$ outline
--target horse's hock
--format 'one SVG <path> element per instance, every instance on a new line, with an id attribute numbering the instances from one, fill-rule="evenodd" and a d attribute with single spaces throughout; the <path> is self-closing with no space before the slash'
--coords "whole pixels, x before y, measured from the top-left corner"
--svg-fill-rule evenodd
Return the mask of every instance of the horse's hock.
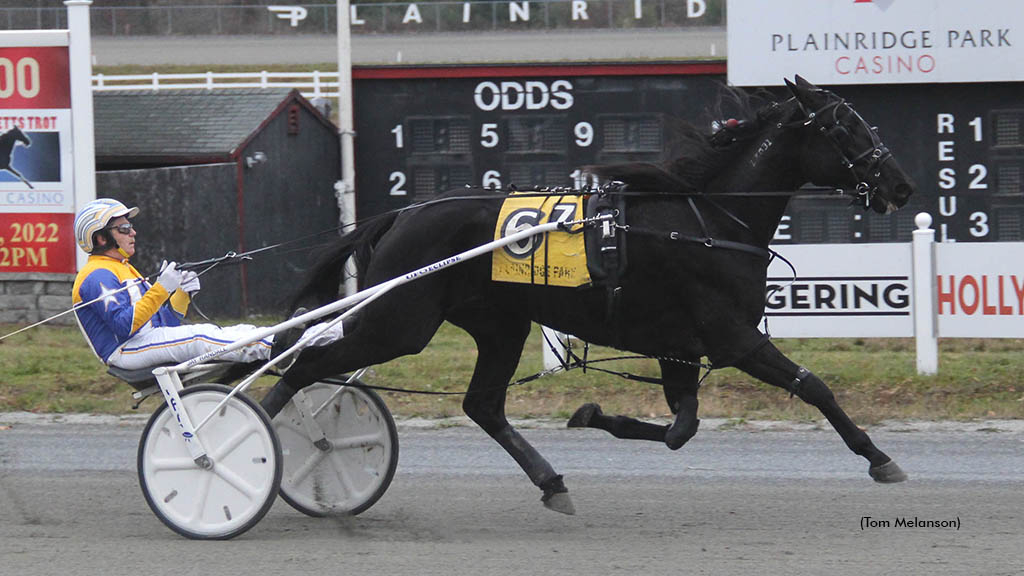
<path id="1" fill-rule="evenodd" d="M 74 279 L 74 274 L 10 273 L 0 273 L 0 323 L 14 324 L 21 323 L 33 323 L 67 310 L 71 307 L 70 293 Z M 53 320 L 54 324 L 74 325 L 74 315 L 66 314 Z"/>

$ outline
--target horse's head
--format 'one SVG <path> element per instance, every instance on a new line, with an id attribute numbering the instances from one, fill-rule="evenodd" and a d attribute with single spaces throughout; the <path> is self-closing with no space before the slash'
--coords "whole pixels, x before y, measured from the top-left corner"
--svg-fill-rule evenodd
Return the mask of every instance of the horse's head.
<path id="1" fill-rule="evenodd" d="M 821 89 L 797 75 L 795 83 L 785 80 L 793 95 L 796 108 L 790 126 L 801 126 L 808 132 L 805 138 L 801 164 L 804 175 L 814 184 L 856 191 L 858 200 L 865 209 L 869 207 L 880 213 L 892 212 L 903 206 L 915 190 L 915 184 L 899 165 L 872 127 L 842 98 L 826 90 Z"/>
<path id="2" fill-rule="evenodd" d="M 31 146 L 31 140 L 19 127 L 15 126 L 9 131 L 17 143 L 20 142 L 26 146 Z"/>

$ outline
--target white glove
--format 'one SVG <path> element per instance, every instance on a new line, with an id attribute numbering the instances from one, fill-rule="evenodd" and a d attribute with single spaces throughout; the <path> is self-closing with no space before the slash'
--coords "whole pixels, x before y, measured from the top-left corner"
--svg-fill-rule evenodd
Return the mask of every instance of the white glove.
<path id="1" fill-rule="evenodd" d="M 159 275 L 156 282 L 166 289 L 168 293 L 172 293 L 181 285 L 182 277 L 182 272 L 176 269 L 176 262 L 171 262 L 163 261 Z"/>
<path id="2" fill-rule="evenodd" d="M 180 289 L 191 295 L 199 291 L 201 287 L 197 272 L 189 270 L 183 272 L 181 280 Z"/>

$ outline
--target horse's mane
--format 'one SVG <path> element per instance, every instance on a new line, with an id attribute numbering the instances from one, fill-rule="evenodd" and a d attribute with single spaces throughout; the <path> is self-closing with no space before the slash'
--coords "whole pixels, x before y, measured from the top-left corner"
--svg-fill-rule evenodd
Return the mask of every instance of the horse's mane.
<path id="1" fill-rule="evenodd" d="M 785 113 L 785 107 L 778 105 L 770 93 L 763 91 L 751 92 L 723 85 L 716 100 L 707 112 L 709 130 L 703 130 L 681 119 L 672 119 L 667 129 L 670 135 L 664 156 L 668 159 L 656 164 L 643 162 L 587 167 L 588 171 L 604 178 L 622 181 L 637 189 L 650 190 L 696 192 L 704 190 L 708 182 L 724 169 L 734 164 L 737 156 L 745 150 L 748 142 L 758 136 L 768 124 L 777 123 Z"/>

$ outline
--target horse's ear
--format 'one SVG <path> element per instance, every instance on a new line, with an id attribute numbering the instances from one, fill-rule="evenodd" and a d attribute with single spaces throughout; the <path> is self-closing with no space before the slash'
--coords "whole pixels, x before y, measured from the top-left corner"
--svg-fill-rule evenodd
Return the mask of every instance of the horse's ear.
<path id="1" fill-rule="evenodd" d="M 817 89 L 812 85 L 798 75 L 795 78 L 798 83 L 795 84 L 787 79 L 784 79 L 787 87 L 794 97 L 804 106 L 810 108 L 814 108 L 813 95 Z"/>
<path id="2" fill-rule="evenodd" d="M 818 88 L 817 86 L 804 79 L 804 78 L 797 74 L 795 77 L 796 84 L 801 87 L 810 90 L 817 90 Z"/>

